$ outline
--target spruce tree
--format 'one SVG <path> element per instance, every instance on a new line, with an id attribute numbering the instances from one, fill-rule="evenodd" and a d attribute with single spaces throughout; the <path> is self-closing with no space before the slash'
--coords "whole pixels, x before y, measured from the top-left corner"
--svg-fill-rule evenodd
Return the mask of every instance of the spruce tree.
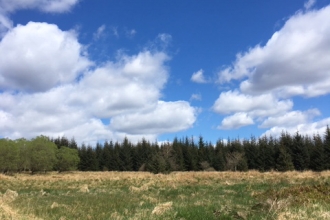
<path id="1" fill-rule="evenodd" d="M 215 155 L 212 164 L 213 168 L 218 171 L 224 171 L 225 169 L 225 164 L 224 149 L 224 145 L 225 147 L 223 140 L 218 140 L 216 144 L 215 151 Z"/>
<path id="2" fill-rule="evenodd" d="M 324 148 L 321 136 L 318 134 L 316 135 L 314 135 L 313 140 L 314 140 L 313 147 L 311 151 L 310 169 L 314 170 L 315 171 L 322 171 L 324 168 Z"/>
<path id="3" fill-rule="evenodd" d="M 308 150 L 304 142 L 302 137 L 297 131 L 293 139 L 292 151 L 293 157 L 292 156 L 292 161 L 296 170 L 302 171 L 308 169 L 309 165 L 310 157 L 308 153 Z"/>
<path id="4" fill-rule="evenodd" d="M 294 165 L 293 165 L 291 156 L 287 151 L 286 146 L 285 148 L 282 144 L 278 149 L 278 153 L 276 161 L 276 169 L 279 171 L 283 172 L 287 171 L 294 170 Z"/>
<path id="5" fill-rule="evenodd" d="M 127 137 L 125 137 L 122 143 L 120 150 L 120 155 L 119 153 L 120 159 L 120 167 L 121 171 L 132 171 L 133 169 L 132 151 L 132 145 L 129 141 Z"/>
<path id="6" fill-rule="evenodd" d="M 330 170 L 330 130 L 329 126 L 327 126 L 324 137 L 323 146 L 324 144 L 324 169 L 329 170 Z"/>

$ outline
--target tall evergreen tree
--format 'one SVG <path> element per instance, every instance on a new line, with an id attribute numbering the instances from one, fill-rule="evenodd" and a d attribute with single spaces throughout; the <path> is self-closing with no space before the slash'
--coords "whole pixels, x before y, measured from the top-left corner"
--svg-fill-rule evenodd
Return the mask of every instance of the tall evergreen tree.
<path id="1" fill-rule="evenodd" d="M 282 172 L 287 171 L 294 170 L 294 167 L 291 156 L 287 151 L 287 148 L 285 146 L 281 145 L 280 145 L 278 149 L 276 163 L 276 168 L 277 170 Z"/>
<path id="2" fill-rule="evenodd" d="M 96 151 L 92 148 L 93 147 L 89 145 L 88 144 L 86 153 L 87 155 L 87 166 L 89 171 L 98 171 L 99 169 L 99 162 L 97 158 Z"/>
<path id="3" fill-rule="evenodd" d="M 78 146 L 74 138 L 75 137 L 72 137 L 68 145 L 68 147 L 74 149 L 78 149 Z"/>
<path id="4" fill-rule="evenodd" d="M 107 141 L 105 141 L 103 147 L 102 160 L 104 161 L 104 165 L 103 169 L 104 171 L 108 171 L 111 170 L 111 162 L 113 151 L 113 144 L 111 140 L 110 143 Z"/>
<path id="5" fill-rule="evenodd" d="M 180 142 L 179 141 L 177 137 L 175 137 L 172 143 L 172 146 L 175 159 L 176 169 L 175 167 L 174 171 L 184 171 L 186 170 L 185 165 L 183 153 L 182 148 L 182 143 Z"/>
<path id="6" fill-rule="evenodd" d="M 255 137 L 253 136 L 251 136 L 250 140 L 244 140 L 243 143 L 244 152 L 247 160 L 248 168 L 249 169 L 256 169 L 254 170 L 260 169 L 260 165 L 261 163 L 259 155 L 259 148 Z"/>
<path id="7" fill-rule="evenodd" d="M 318 134 L 316 135 L 314 135 L 313 140 L 314 140 L 313 147 L 311 151 L 310 169 L 314 170 L 315 171 L 322 171 L 324 168 L 324 148 L 322 139 L 320 135 Z"/>
<path id="8" fill-rule="evenodd" d="M 132 151 L 132 145 L 127 138 L 128 137 L 125 137 L 122 143 L 120 150 L 120 162 L 121 166 L 120 167 L 121 171 L 132 171 L 133 169 Z"/>
<path id="9" fill-rule="evenodd" d="M 215 155 L 212 164 L 213 168 L 218 171 L 224 171 L 225 169 L 225 165 L 224 148 L 225 146 L 223 140 L 218 140 L 216 144 L 215 151 Z"/>
<path id="10" fill-rule="evenodd" d="M 325 132 L 323 144 L 324 144 L 324 169 L 329 170 L 330 170 L 330 130 L 329 125 L 328 125 Z"/>
<path id="11" fill-rule="evenodd" d="M 292 151 L 293 157 L 292 156 L 292 161 L 296 170 L 302 171 L 305 170 L 309 168 L 309 163 L 310 159 L 306 145 L 305 145 L 302 137 L 297 131 L 293 139 Z"/>

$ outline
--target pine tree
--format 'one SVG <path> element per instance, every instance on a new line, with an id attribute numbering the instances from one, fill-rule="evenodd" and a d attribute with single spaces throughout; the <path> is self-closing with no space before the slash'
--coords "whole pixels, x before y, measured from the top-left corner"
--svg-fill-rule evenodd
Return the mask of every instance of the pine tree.
<path id="1" fill-rule="evenodd" d="M 172 143 L 172 145 L 176 167 L 173 171 L 185 171 L 185 166 L 184 159 L 183 155 L 182 146 L 177 137 L 175 137 Z"/>
<path id="2" fill-rule="evenodd" d="M 74 138 L 75 137 L 72 137 L 69 143 L 68 147 L 74 149 L 78 149 L 78 146 Z"/>
<path id="3" fill-rule="evenodd" d="M 104 162 L 103 171 L 107 171 L 111 170 L 111 162 L 113 150 L 113 145 L 111 140 L 110 144 L 108 141 L 105 141 L 103 146 L 102 161 Z"/>
<path id="4" fill-rule="evenodd" d="M 216 144 L 215 151 L 215 155 L 212 164 L 213 168 L 218 171 L 223 171 L 225 170 L 225 166 L 224 149 L 224 145 L 225 147 L 223 140 L 218 140 Z"/>
<path id="5" fill-rule="evenodd" d="M 330 130 L 329 126 L 327 126 L 324 137 L 323 146 L 324 144 L 324 169 L 326 170 L 330 170 Z"/>
<path id="6" fill-rule="evenodd" d="M 291 156 L 287 151 L 286 146 L 285 148 L 282 144 L 278 149 L 278 153 L 276 161 L 276 168 L 277 170 L 282 172 L 289 171 L 294 169 L 294 166 L 292 162 Z"/>
<path id="7" fill-rule="evenodd" d="M 78 153 L 80 160 L 79 164 L 78 165 L 78 169 L 81 171 L 87 171 L 88 169 L 88 164 L 87 159 L 88 161 L 87 149 L 86 145 L 83 143 L 79 149 L 78 147 Z"/>
<path id="8" fill-rule="evenodd" d="M 315 134 L 313 138 L 314 142 L 313 147 L 311 151 L 310 169 L 311 169 L 315 171 L 322 171 L 324 168 L 324 148 L 321 136 L 318 133 L 316 136 Z"/>
<path id="9" fill-rule="evenodd" d="M 297 132 L 296 133 L 293 140 L 292 151 L 293 154 L 292 161 L 296 170 L 302 171 L 306 169 L 308 169 L 309 165 L 310 157 L 308 153 L 308 150 L 305 144 L 304 144 L 302 136 Z"/>
<path id="10" fill-rule="evenodd" d="M 92 147 L 93 146 L 88 145 L 87 148 L 87 152 L 88 160 L 87 158 L 88 170 L 91 171 L 97 171 L 99 170 L 99 166 L 97 157 L 96 152 Z"/>
<path id="11" fill-rule="evenodd" d="M 105 166 L 106 163 L 103 158 L 103 150 L 104 150 L 101 144 L 99 143 L 97 143 L 95 149 L 96 158 L 98 162 L 98 169 L 96 170 L 100 171 L 104 171 L 102 170 L 106 169 Z"/>
<path id="12" fill-rule="evenodd" d="M 258 141 L 259 145 L 260 165 L 259 170 L 263 171 L 267 171 L 271 170 L 274 166 L 274 150 L 272 145 L 271 147 L 268 138 L 265 136 L 262 137 L 258 139 L 260 140 Z"/>
<path id="13" fill-rule="evenodd" d="M 132 144 L 128 141 L 127 137 L 125 137 L 122 143 L 120 150 L 120 155 L 119 153 L 120 158 L 120 162 L 121 166 L 120 167 L 121 171 L 132 171 L 133 169 L 132 151 Z"/>

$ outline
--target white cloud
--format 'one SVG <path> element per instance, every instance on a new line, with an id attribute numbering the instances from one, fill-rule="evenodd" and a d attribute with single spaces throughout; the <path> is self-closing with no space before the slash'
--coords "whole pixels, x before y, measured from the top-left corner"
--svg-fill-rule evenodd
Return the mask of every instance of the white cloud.
<path id="1" fill-rule="evenodd" d="M 201 94 L 192 94 L 190 100 L 194 100 L 201 101 L 202 99 L 202 98 Z"/>
<path id="2" fill-rule="evenodd" d="M 126 35 L 128 38 L 132 38 L 136 35 L 137 31 L 135 29 L 127 30 L 126 28 L 125 33 L 126 31 Z"/>
<path id="3" fill-rule="evenodd" d="M 76 34 L 72 31 L 62 31 L 55 25 L 44 23 L 29 22 L 26 26 L 19 25 L 8 32 L 3 38 L 0 43 L 0 54 L 6 54 L 0 61 L 0 89 L 8 89 L 31 92 L 36 92 L 45 91 L 55 86 L 65 83 L 73 82 L 79 74 L 81 74 L 91 63 L 86 57 L 82 55 L 83 51 L 82 47 L 77 40 Z"/>
<path id="4" fill-rule="evenodd" d="M 2 74 L 2 82 L 12 82 L 2 84 L 4 92 L 0 93 L 0 134 L 5 137 L 14 138 L 24 137 L 29 138 L 42 134 L 54 137 L 65 135 L 69 137 L 74 136 L 79 143 L 83 142 L 94 143 L 98 140 L 107 139 L 117 140 L 126 136 L 140 141 L 142 137 L 156 139 L 157 135 L 163 132 L 172 132 L 190 128 L 196 119 L 196 110 L 186 102 L 181 101 L 175 102 L 160 102 L 161 92 L 168 78 L 168 69 L 165 64 L 169 57 L 163 52 L 151 52 L 147 50 L 131 56 L 124 54 L 120 54 L 117 60 L 108 62 L 91 70 L 86 69 L 89 65 L 84 65 L 83 73 L 78 81 L 67 75 L 62 76 L 58 74 L 65 65 L 63 55 L 68 62 L 70 55 L 76 57 L 76 62 L 68 66 L 74 70 L 82 65 L 78 62 L 81 58 L 80 51 L 81 46 L 77 41 L 74 34 L 59 30 L 56 26 L 42 23 L 30 23 L 26 26 L 19 26 L 23 31 L 15 29 L 8 33 L 9 37 L 15 31 L 16 35 L 7 40 L 7 35 L 1 43 L 3 51 L 10 50 L 24 66 L 18 70 L 14 81 L 12 75 Z M 41 60 L 33 62 L 35 67 L 34 71 L 25 72 L 31 64 L 18 57 L 21 51 L 27 51 L 33 54 L 43 53 L 39 46 L 30 39 L 30 31 L 35 29 L 35 39 L 47 49 L 49 54 L 53 54 L 53 59 L 48 59 L 46 53 Z M 55 67 L 54 76 L 48 74 L 48 80 L 59 83 L 59 85 L 50 82 L 44 89 L 43 84 L 48 82 L 41 82 L 42 77 L 41 73 L 52 71 L 46 67 Z M 39 92 L 31 93 L 22 92 L 16 93 L 11 92 L 8 87 L 23 90 L 39 88 Z M 13 72 L 14 65 L 8 57 L 5 63 L 1 63 L 0 68 L 6 67 Z M 31 79 L 27 85 L 21 80 L 22 76 Z M 111 126 L 102 123 L 102 118 L 111 122 Z M 28 42 L 27 49 L 22 48 L 22 42 Z M 120 123 L 124 118 L 130 118 L 129 122 Z M 50 45 L 60 49 L 54 51 Z M 44 37 L 37 32 L 46 33 Z M 90 63 L 86 57 L 84 63 Z M 56 43 L 65 41 L 70 43 Z"/>
<path id="5" fill-rule="evenodd" d="M 270 115 L 276 115 L 281 114 L 291 109 L 293 105 L 292 101 L 288 100 L 280 100 L 276 99 L 273 95 L 269 94 L 265 94 L 254 96 L 242 94 L 237 91 L 229 91 L 221 93 L 219 97 L 215 102 L 213 106 L 213 110 L 218 113 L 223 114 L 230 114 L 240 112 L 246 112 L 255 117 L 264 117 Z"/>
<path id="6" fill-rule="evenodd" d="M 206 83 L 209 81 L 207 80 L 206 80 L 203 74 L 204 72 L 201 68 L 200 70 L 192 74 L 191 81 L 198 83 Z"/>
<path id="7" fill-rule="evenodd" d="M 292 111 L 293 101 L 288 98 L 296 96 L 313 97 L 330 94 L 330 23 L 325 21 L 330 20 L 330 6 L 317 10 L 310 10 L 316 2 L 311 0 L 305 3 L 305 11 L 299 11 L 287 20 L 282 28 L 273 35 L 264 46 L 258 45 L 249 49 L 248 51 L 237 54 L 236 60 L 233 65 L 226 68 L 219 72 L 218 83 L 224 83 L 236 80 L 240 83 L 239 90 L 222 92 L 213 105 L 213 110 L 220 114 L 232 114 L 223 120 L 220 128 L 225 128 L 238 127 L 245 124 L 249 124 L 253 121 L 258 122 L 260 128 L 271 128 L 266 133 L 275 133 L 280 134 L 284 129 L 290 132 L 298 130 L 307 133 L 318 130 L 316 127 L 325 121 L 313 122 L 316 116 L 322 115 L 317 109 L 310 109 L 306 111 Z M 324 129 L 324 125 L 320 130 Z"/>
<path id="8" fill-rule="evenodd" d="M 222 120 L 221 125 L 217 128 L 220 129 L 236 129 L 245 126 L 254 124 L 254 122 L 253 120 L 248 114 L 240 112 L 241 113 L 236 113 L 233 115 L 226 117 Z"/>
<path id="9" fill-rule="evenodd" d="M 291 111 L 279 116 L 273 116 L 266 119 L 260 126 L 260 127 L 265 128 L 280 126 L 287 127 L 293 127 L 300 124 L 310 123 L 315 116 L 319 116 L 321 114 L 319 110 L 315 109 L 311 109 L 303 112 L 301 111 Z"/>
<path id="10" fill-rule="evenodd" d="M 169 102 L 159 101 L 161 97 L 161 91 L 168 79 L 168 69 L 165 63 L 171 58 L 161 51 L 171 42 L 171 36 L 167 34 L 158 35 L 150 50 L 147 48 L 135 55 L 127 55 L 120 52 L 117 59 L 89 69 L 94 64 L 86 55 L 85 47 L 79 43 L 75 31 L 62 31 L 55 25 L 46 23 L 30 22 L 26 25 L 18 25 L 13 28 L 13 23 L 9 18 L 10 13 L 24 9 L 37 9 L 44 12 L 67 12 L 80 0 L 0 0 L 0 54 L 7 54 L 0 59 L 0 131 L 1 137 L 18 138 L 22 137 L 31 138 L 41 134 L 53 137 L 63 136 L 75 137 L 78 142 L 95 143 L 99 140 L 111 139 L 120 140 L 127 137 L 134 141 L 140 141 L 143 137 L 153 141 L 162 133 L 174 132 L 190 128 L 196 120 L 197 110 L 184 101 Z M 106 26 L 102 24 L 94 35 L 94 39 L 98 39 L 104 34 Z M 112 27 L 113 34 L 119 38 L 118 27 Z M 132 29 L 126 33 L 131 37 L 136 34 L 136 30 Z M 112 124 L 105 124 L 108 120 Z"/>
<path id="11" fill-rule="evenodd" d="M 45 12 L 52 12 L 59 13 L 68 11 L 75 5 L 80 1 L 78 0 L 0 0 L 0 8 L 7 12 L 13 12 L 17 10 L 28 9 L 38 9 Z"/>
<path id="12" fill-rule="evenodd" d="M 0 11 L 0 39 L 6 34 L 8 30 L 9 30 L 13 27 L 13 23 L 5 14 L 1 12 L 1 9 Z"/>
<path id="13" fill-rule="evenodd" d="M 115 130 L 124 132 L 130 134 L 157 134 L 174 132 L 188 129 L 192 126 L 196 119 L 196 110 L 192 107 L 186 101 L 168 102 L 158 101 L 157 106 L 153 109 L 144 112 L 140 112 L 113 117 L 109 126 L 115 129 Z"/>
<path id="14" fill-rule="evenodd" d="M 233 66 L 227 68 L 219 73 L 219 82 L 227 82 L 234 79 L 239 80 L 245 79 L 240 86 L 242 92 L 247 93 L 258 94 L 266 92 L 271 92 L 286 97 L 297 95 L 301 95 L 309 97 L 322 95 L 330 93 L 330 23 L 325 21 L 330 20 L 330 5 L 319 10 L 308 11 L 304 13 L 300 12 L 288 19 L 283 27 L 272 36 L 265 46 L 258 45 L 246 52 L 238 55 L 236 60 Z"/>
<path id="15" fill-rule="evenodd" d="M 106 26 L 105 25 L 101 25 L 94 34 L 93 36 L 94 40 L 97 40 L 103 36 L 104 36 L 104 32 L 106 28 Z"/>
<path id="16" fill-rule="evenodd" d="M 164 44 L 167 46 L 172 40 L 172 36 L 170 34 L 162 33 L 160 34 L 159 34 L 157 38 Z"/>
<path id="17" fill-rule="evenodd" d="M 322 135 L 330 123 L 330 118 L 325 118 L 321 120 L 316 122 L 303 123 L 292 126 L 277 126 L 273 127 L 265 132 L 263 135 L 271 136 L 275 137 L 279 137 L 283 131 L 286 132 L 287 130 L 287 132 L 292 134 L 298 131 L 300 134 L 312 136 L 314 134 L 318 134 Z"/>

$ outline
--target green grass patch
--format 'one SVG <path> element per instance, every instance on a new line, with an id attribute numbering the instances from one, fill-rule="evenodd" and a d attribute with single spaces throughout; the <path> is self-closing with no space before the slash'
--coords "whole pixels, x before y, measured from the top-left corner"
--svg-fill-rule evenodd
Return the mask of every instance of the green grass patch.
<path id="1" fill-rule="evenodd" d="M 219 173 L 215 172 L 209 173 L 204 172 L 176 173 L 165 175 L 155 175 L 147 173 L 122 173 L 116 172 L 94 173 L 76 173 L 67 174 L 52 174 L 32 176 L 22 174 L 15 177 L 0 176 L 0 213 L 1 219 L 121 219 L 184 219 L 188 220 L 199 219 L 330 219 L 330 173 L 328 172 L 317 175 L 311 172 L 305 174 L 287 173 L 261 173 L 255 172 L 241 173 L 231 172 Z M 18 196 L 10 200 L 6 199 L 6 189 L 17 191 Z"/>

